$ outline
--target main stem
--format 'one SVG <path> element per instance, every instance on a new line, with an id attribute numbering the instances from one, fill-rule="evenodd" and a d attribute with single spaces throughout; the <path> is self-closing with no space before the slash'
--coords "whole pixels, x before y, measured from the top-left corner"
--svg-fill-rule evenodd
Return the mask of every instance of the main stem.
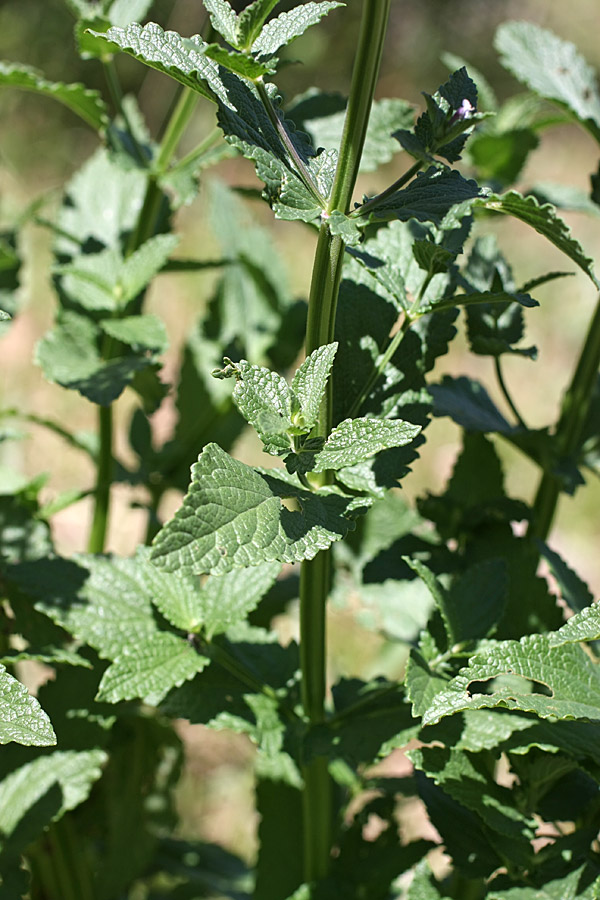
<path id="1" fill-rule="evenodd" d="M 600 296 L 589 327 L 585 342 L 570 385 L 565 394 L 555 435 L 555 443 L 558 459 L 565 459 L 575 453 L 580 443 L 590 406 L 594 385 L 600 366 Z M 561 481 L 553 471 L 546 470 L 541 480 L 533 506 L 533 515 L 529 530 L 529 534 L 542 540 L 546 539 L 551 529 L 561 490 Z"/>
<path id="2" fill-rule="evenodd" d="M 99 445 L 97 467 L 97 477 L 95 493 L 95 503 L 93 517 L 88 543 L 88 553 L 103 553 L 107 530 L 110 502 L 110 494 L 113 471 L 113 455 L 112 451 L 113 433 L 113 413 L 112 406 L 99 406 L 98 411 Z"/>
<path id="3" fill-rule="evenodd" d="M 356 181 L 380 64 L 391 0 L 364 0 L 357 50 L 337 169 L 327 211 L 339 210 L 345 213 L 349 210 Z M 310 726 L 317 726 L 325 717 L 326 671 L 326 603 L 330 588 L 332 566 L 330 551 L 321 551 L 315 558 L 302 563 L 300 581 L 300 651 L 303 707 Z M 343 263 L 344 244 L 340 237 L 332 235 L 325 218 L 319 233 L 311 281 L 305 349 L 307 355 L 324 344 L 331 343 L 334 338 L 336 308 Z M 328 872 L 332 839 L 332 787 L 328 769 L 328 758 L 323 756 L 310 759 L 303 767 L 304 787 L 303 801 L 304 819 L 304 877 L 309 883 L 325 877 Z M 332 421 L 333 395 L 331 384 L 322 405 L 315 435 L 325 437 L 330 433 Z M 330 480 L 326 472 L 321 478 L 321 485 Z"/>

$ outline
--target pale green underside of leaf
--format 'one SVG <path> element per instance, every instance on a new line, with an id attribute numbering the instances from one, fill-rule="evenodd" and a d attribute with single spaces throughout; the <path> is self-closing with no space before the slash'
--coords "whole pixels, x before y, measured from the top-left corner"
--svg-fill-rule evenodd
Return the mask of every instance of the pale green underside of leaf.
<path id="1" fill-rule="evenodd" d="M 168 337 L 166 329 L 161 319 L 153 314 L 143 314 L 114 319 L 108 319 L 100 321 L 100 326 L 104 332 L 119 341 L 128 345 L 136 352 L 148 351 L 154 353 L 162 353 L 168 348 Z"/>
<path id="2" fill-rule="evenodd" d="M 200 599 L 203 629 L 209 639 L 216 635 L 224 632 L 238 622 L 244 620 L 274 583 L 281 569 L 280 562 L 269 562 L 247 568 L 234 570 L 224 575 L 207 577 L 200 590 Z"/>
<path id="3" fill-rule="evenodd" d="M 198 616 L 197 590 L 190 581 L 161 571 L 148 562 L 148 551 L 142 548 L 134 558 L 119 558 L 86 556 L 76 557 L 72 562 L 48 560 L 31 566 L 24 574 L 23 587 L 39 599 L 35 607 L 72 634 L 95 649 L 101 657 L 113 660 L 132 648 L 142 645 L 156 634 L 158 629 L 153 607 L 154 602 L 161 609 L 178 611 L 171 613 L 179 625 L 178 616 L 185 617 L 185 610 L 195 622 Z"/>
<path id="4" fill-rule="evenodd" d="M 206 45 L 199 35 L 185 38 L 173 31 L 164 31 L 156 22 L 142 26 L 136 22 L 124 28 L 110 28 L 106 34 L 92 32 L 96 37 L 106 39 L 108 49 L 116 47 L 175 79 L 211 100 L 218 97 L 225 105 L 229 104 L 228 95 L 220 77 L 218 64 L 203 53 Z"/>
<path id="5" fill-rule="evenodd" d="M 430 704 L 423 714 L 423 724 L 432 724 L 444 717 L 463 710 L 498 707 L 535 713 L 541 718 L 600 720 L 600 670 L 580 647 L 569 643 L 553 649 L 548 638 L 541 635 L 529 635 L 519 641 L 506 641 L 498 644 L 488 653 L 475 656 L 467 667 L 442 690 L 433 697 Z M 522 693 L 514 688 L 503 688 L 491 694 L 470 693 L 470 685 L 474 682 L 486 681 L 502 675 L 518 675 L 525 679 Z M 531 682 L 544 684 L 553 696 L 530 692 Z"/>
<path id="6" fill-rule="evenodd" d="M 306 425 L 312 427 L 318 419 L 319 411 L 338 346 L 337 342 L 319 347 L 313 351 L 296 372 L 292 382 L 292 390 L 299 403 Z"/>
<path id="7" fill-rule="evenodd" d="M 184 681 L 189 680 L 206 667 L 210 660 L 196 652 L 195 648 L 183 638 L 168 632 L 158 632 L 146 638 L 143 643 L 128 646 L 114 661 L 104 674 L 100 683 L 97 699 L 102 702 L 116 702 L 140 698 L 152 705 L 157 705 L 172 688 L 180 686 Z"/>
<path id="8" fill-rule="evenodd" d="M 308 28 L 317 23 L 332 10 L 345 4 L 331 0 L 324 0 L 318 3 L 310 1 L 301 4 L 295 8 L 281 14 L 264 25 L 259 35 L 252 45 L 252 53 L 260 59 L 271 57 L 281 48 L 303 34 Z"/>
<path id="9" fill-rule="evenodd" d="M 209 13 L 212 25 L 215 30 L 224 37 L 227 42 L 233 47 L 237 46 L 238 17 L 228 1 L 229 0 L 203 0 L 203 5 Z"/>
<path id="10" fill-rule="evenodd" d="M 46 746 L 56 744 L 56 737 L 49 718 L 35 698 L 30 695 L 25 687 L 20 682 L 7 672 L 4 666 L 0 664 L 0 744 L 5 744 L 13 742 L 29 746 Z"/>
<path id="11" fill-rule="evenodd" d="M 233 393 L 234 400 L 239 410 L 246 420 L 266 443 L 269 435 L 280 435 L 283 449 L 289 448 L 290 442 L 285 433 L 291 427 L 292 405 L 292 394 L 286 381 L 281 375 L 264 367 L 252 365 L 245 360 L 241 360 L 235 367 L 236 383 Z"/>
<path id="12" fill-rule="evenodd" d="M 388 162 L 402 149 L 399 143 L 392 135 L 397 129 L 410 127 L 414 118 L 414 106 L 398 98 L 384 98 L 373 102 L 360 165 L 360 173 L 373 172 L 380 166 Z M 341 110 L 324 116 L 307 119 L 302 122 L 302 128 L 309 132 L 316 147 L 321 147 L 337 149 L 340 145 L 345 117 L 345 111 Z M 308 100 L 309 95 L 304 95 Z"/>
<path id="13" fill-rule="evenodd" d="M 492 194 L 484 198 L 476 200 L 474 205 L 515 217 L 529 225 L 551 242 L 581 268 L 598 288 L 599 284 L 593 270 L 593 262 L 591 258 L 586 256 L 580 244 L 572 236 L 570 230 L 563 220 L 557 216 L 555 208 L 549 204 L 541 205 L 533 195 L 524 197 L 516 191 L 510 191 L 502 195 Z"/>
<path id="14" fill-rule="evenodd" d="M 322 472 L 328 469 L 339 469 L 356 464 L 375 455 L 382 450 L 403 446 L 411 442 L 421 430 L 420 426 L 398 420 L 366 418 L 346 419 L 333 429 L 322 450 L 316 457 L 315 472 Z"/>
<path id="15" fill-rule="evenodd" d="M 591 606 L 585 608 L 573 616 L 559 630 L 548 635 L 549 642 L 552 647 L 556 647 L 566 643 L 575 643 L 581 641 L 591 641 L 600 638 L 600 605 L 596 603 Z"/>
<path id="16" fill-rule="evenodd" d="M 223 574 L 235 568 L 249 566 L 268 561 L 293 562 L 313 558 L 319 550 L 328 548 L 332 542 L 343 538 L 351 525 L 344 515 L 351 506 L 351 499 L 334 494 L 319 497 L 278 478 L 278 472 L 263 474 L 229 456 L 216 444 L 208 444 L 192 469 L 192 483 L 181 508 L 155 539 L 152 560 L 169 571 L 179 571 L 185 574 Z M 286 509 L 280 497 L 297 497 L 302 511 Z"/>
<path id="17" fill-rule="evenodd" d="M 0 832 L 3 838 L 10 838 L 29 811 L 46 795 L 52 791 L 56 792 L 56 809 L 52 818 L 56 820 L 65 812 L 75 808 L 87 798 L 93 784 L 102 774 L 102 767 L 108 756 L 103 750 L 96 749 L 79 752 L 75 751 L 57 751 L 51 754 L 42 756 L 12 772 L 0 783 Z"/>
<path id="18" fill-rule="evenodd" d="M 83 84 L 67 84 L 48 81 L 41 73 L 30 67 L 15 63 L 0 62 L 0 85 L 10 86 L 29 90 L 52 98 L 64 104 L 96 130 L 101 130 L 108 124 L 108 116 L 106 107 L 98 91 L 87 89 Z"/>
<path id="19" fill-rule="evenodd" d="M 244 48 L 251 46 L 257 37 L 264 23 L 280 0 L 253 0 L 241 13 L 238 18 L 237 31 L 237 35 L 240 46 Z"/>
<path id="20" fill-rule="evenodd" d="M 595 71 L 585 60 L 574 45 L 531 22 L 508 22 L 499 27 L 495 40 L 495 45 L 501 56 L 502 63 L 522 82 L 543 97 L 556 101 L 567 108 L 583 123 L 590 121 L 594 124 L 596 134 L 600 135 L 600 99 Z"/>

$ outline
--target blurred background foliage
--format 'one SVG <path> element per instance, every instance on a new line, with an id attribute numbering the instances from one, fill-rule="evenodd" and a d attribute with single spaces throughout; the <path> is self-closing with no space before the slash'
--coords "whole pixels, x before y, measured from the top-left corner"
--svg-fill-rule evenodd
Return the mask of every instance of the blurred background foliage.
<path id="1" fill-rule="evenodd" d="M 574 43 L 596 69 L 600 69 L 597 0 L 567 4 L 552 0 L 393 0 L 390 27 L 377 96 L 400 96 L 422 108 L 421 90 L 433 92 L 449 73 L 440 56 L 448 51 L 472 63 L 488 78 L 501 100 L 522 89 L 499 64 L 492 44 L 496 26 L 510 19 L 533 20 Z M 18 91 L 0 90 L 0 229 L 15 222 L 33 201 L 42 196 L 42 214 L 51 217 L 64 183 L 94 150 L 97 138 L 63 106 Z M 84 430 L 94 428 L 95 409 L 75 393 L 47 383 L 32 362 L 33 347 L 51 324 L 54 304 L 48 269 L 50 234 L 29 223 L 22 237 L 21 312 L 0 342 L 0 408 L 16 408 L 68 421 Z M 541 307 L 528 316 L 528 341 L 540 349 L 537 363 L 516 357 L 506 362 L 506 376 L 526 422 L 539 428 L 554 420 L 596 300 L 583 274 L 539 288 Z M 245 738 L 212 734 L 205 737 L 201 752 L 190 752 L 180 796 L 188 799 L 193 782 L 195 802 L 182 801 L 182 833 L 223 841 L 234 848 L 241 840 L 249 857 L 253 853 L 250 752 Z M 63 0 L 0 0 L 0 57 L 37 66 L 52 80 L 81 81 L 107 94 L 101 64 L 79 59 L 73 40 L 73 18 Z M 278 83 L 288 100 L 312 86 L 345 93 L 349 82 L 360 2 L 348 0 L 348 10 L 331 16 L 293 45 Z M 600 593 L 600 482 L 589 475 L 589 483 L 572 498 L 563 498 L 550 542 L 588 582 L 595 596 Z M 589 176 L 598 166 L 596 144 L 575 125 L 562 125 L 545 132 L 515 186 L 523 190 L 540 181 L 560 182 L 589 191 Z M 92 486 L 92 474 L 83 456 L 66 450 L 58 438 L 32 426 L 25 440 L 0 442 L 0 461 L 30 476 L 47 471 L 46 501 L 67 488 Z M 209 296 L 213 274 L 163 275 L 152 289 L 149 306 L 166 320 L 171 342 L 162 378 L 173 383 L 183 339 Z M 520 284 L 543 271 L 565 268 L 559 251 L 517 222 L 489 219 L 481 227 L 496 233 Z M 435 421 L 414 472 L 403 483 L 404 494 L 413 499 L 427 489 L 438 493 L 452 469 L 459 444 L 458 429 L 446 419 Z M 305 298 L 315 238 L 300 224 L 275 221 L 265 204 L 251 203 L 252 215 L 271 230 L 276 245 L 281 248 L 295 295 Z M 115 60 L 125 93 L 135 93 L 155 136 L 175 98 L 175 83 L 125 56 Z M 355 673 L 357 652 L 374 659 L 381 649 L 377 642 L 356 637 L 350 615 L 333 607 L 330 634 L 334 677 Z M 143 538 L 145 516 L 136 507 L 135 489 L 117 485 L 108 548 L 126 556 Z M 179 211 L 180 255 L 210 256 L 215 244 L 206 224 L 206 194 L 202 187 L 194 204 Z M 156 0 L 151 19 L 187 35 L 203 30 L 206 18 L 199 0 Z M 471 355 L 459 338 L 449 356 L 441 358 L 434 375 L 467 374 L 483 379 L 501 409 L 504 402 L 495 387 L 491 361 Z M 84 548 L 91 509 L 84 501 L 61 512 L 55 518 L 56 547 L 65 554 Z M 515 451 L 497 440 L 507 473 L 508 486 L 514 495 L 532 498 L 540 473 Z M 564 213 L 579 241 L 600 266 L 600 220 L 580 213 Z M 258 186 L 250 163 L 235 159 L 222 162 L 215 173 L 233 185 Z M 212 129 L 214 112 L 209 104 L 200 104 L 181 148 L 182 155 Z M 401 153 L 379 172 L 363 177 L 360 188 L 369 192 L 385 187 L 408 167 Z M 153 418 L 158 436 L 168 433 L 173 414 L 170 397 Z M 258 442 L 244 434 L 236 451 L 242 459 L 255 462 L 260 453 Z M 126 428 L 134 401 L 126 396 L 117 406 L 117 423 Z M 116 449 L 127 461 L 123 437 Z M 179 504 L 180 496 L 172 496 L 171 510 Z M 292 621 L 280 625 L 293 634 Z"/>

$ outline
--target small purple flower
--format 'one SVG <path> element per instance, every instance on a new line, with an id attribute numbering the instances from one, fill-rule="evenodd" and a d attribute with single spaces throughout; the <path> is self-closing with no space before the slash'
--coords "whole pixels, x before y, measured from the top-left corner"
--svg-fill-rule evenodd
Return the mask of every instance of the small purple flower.
<path id="1" fill-rule="evenodd" d="M 464 98 L 459 107 L 454 112 L 450 120 L 451 123 L 453 123 L 470 119 L 475 111 L 475 108 L 468 99 Z"/>

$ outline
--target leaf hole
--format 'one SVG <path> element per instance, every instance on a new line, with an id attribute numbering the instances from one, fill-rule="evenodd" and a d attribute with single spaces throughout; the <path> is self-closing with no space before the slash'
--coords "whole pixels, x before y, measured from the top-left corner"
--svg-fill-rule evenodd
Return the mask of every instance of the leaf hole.
<path id="1" fill-rule="evenodd" d="M 284 508 L 291 512 L 302 512 L 302 508 L 298 498 L 294 497 L 284 497 L 286 498 L 281 498 L 281 502 Z"/>
<path id="2" fill-rule="evenodd" d="M 555 695 L 549 686 L 541 682 L 530 679 L 520 675 L 512 674 L 505 674 L 481 681 L 474 681 L 469 684 L 468 689 L 469 697 L 478 694 L 490 695 L 501 692 L 505 695 L 508 691 L 515 695 L 507 698 L 514 700 L 520 695 L 537 694 L 551 697 Z"/>

